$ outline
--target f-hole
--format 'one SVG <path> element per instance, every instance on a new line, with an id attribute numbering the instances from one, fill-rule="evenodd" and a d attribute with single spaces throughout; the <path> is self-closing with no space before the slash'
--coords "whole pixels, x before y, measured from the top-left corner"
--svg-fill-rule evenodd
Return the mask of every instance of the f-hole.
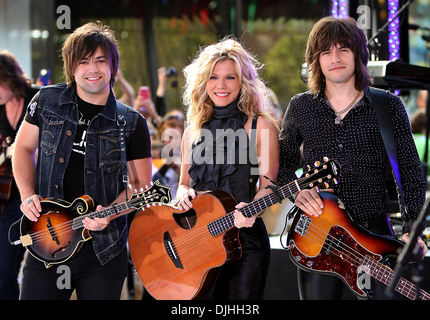
<path id="1" fill-rule="evenodd" d="M 197 220 L 197 216 L 195 210 L 191 209 L 183 213 L 174 213 L 173 216 L 177 224 L 182 228 L 187 230 L 193 228 L 195 225 Z"/>

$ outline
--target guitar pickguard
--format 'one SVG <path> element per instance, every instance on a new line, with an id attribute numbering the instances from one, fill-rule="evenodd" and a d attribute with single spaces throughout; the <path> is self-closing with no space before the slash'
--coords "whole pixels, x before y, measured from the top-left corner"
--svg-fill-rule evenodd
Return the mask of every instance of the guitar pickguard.
<path id="1" fill-rule="evenodd" d="M 363 247 L 343 228 L 339 226 L 333 226 L 330 230 L 318 255 L 314 256 L 308 256 L 304 254 L 298 249 L 293 240 L 290 240 L 290 257 L 295 264 L 307 271 L 319 273 L 330 273 L 335 275 L 342 279 L 355 293 L 361 297 L 367 297 L 368 293 L 360 286 L 360 275 L 359 271 L 363 271 L 366 267 L 362 265 L 362 261 L 367 257 L 372 260 L 381 261 L 382 257 L 369 251 Z"/>

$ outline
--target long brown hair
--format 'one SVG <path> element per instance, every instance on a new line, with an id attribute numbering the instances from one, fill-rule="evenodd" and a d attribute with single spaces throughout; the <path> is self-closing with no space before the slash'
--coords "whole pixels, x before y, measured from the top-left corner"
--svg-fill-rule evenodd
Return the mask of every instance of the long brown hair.
<path id="1" fill-rule="evenodd" d="M 0 84 L 6 84 L 13 93 L 17 99 L 25 98 L 27 89 L 31 86 L 31 81 L 24 73 L 17 59 L 12 53 L 7 50 L 0 50 Z"/>
<path id="2" fill-rule="evenodd" d="M 64 63 L 64 72 L 66 76 L 66 80 L 69 85 L 72 85 L 75 81 L 73 74 L 80 60 L 91 54 L 92 56 L 99 46 L 107 56 L 110 63 L 111 73 L 110 86 L 114 86 L 119 63 L 119 52 L 117 46 L 117 42 L 113 31 L 108 26 L 104 25 L 100 22 L 95 23 L 91 22 L 78 28 L 70 35 L 69 35 L 64 43 L 62 50 L 62 55 Z"/>
<path id="3" fill-rule="evenodd" d="M 310 33 L 306 50 L 306 60 L 308 68 L 308 87 L 314 95 L 322 89 L 323 90 L 325 78 L 322 72 L 319 62 L 319 57 L 321 53 L 328 50 L 334 45 L 340 44 L 343 47 L 351 49 L 355 57 L 355 88 L 360 91 L 364 89 L 364 87 L 372 84 L 372 80 L 367 68 L 367 64 L 369 59 L 369 52 L 367 48 L 367 39 L 362 29 L 360 29 L 356 21 L 352 18 L 335 18 L 330 16 L 323 18 L 316 23 Z"/>

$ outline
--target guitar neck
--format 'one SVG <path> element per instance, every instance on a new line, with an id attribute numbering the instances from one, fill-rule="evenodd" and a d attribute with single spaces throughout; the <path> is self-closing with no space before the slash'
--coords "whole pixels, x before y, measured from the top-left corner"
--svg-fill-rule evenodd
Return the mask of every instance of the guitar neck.
<path id="1" fill-rule="evenodd" d="M 120 204 L 116 204 L 110 207 L 104 208 L 101 210 L 93 212 L 88 213 L 80 216 L 73 219 L 73 222 L 72 229 L 75 230 L 83 227 L 83 220 L 87 217 L 92 219 L 97 218 L 106 218 L 119 213 L 130 208 L 129 207 L 128 205 L 131 201 L 130 201 L 125 202 Z"/>
<path id="2" fill-rule="evenodd" d="M 377 261 L 372 260 L 367 257 L 365 259 L 367 268 L 369 266 L 369 274 L 374 278 L 378 280 L 388 286 L 390 286 L 395 274 L 393 270 Z M 417 293 L 417 289 L 416 285 L 401 276 L 394 290 L 412 300 L 416 298 Z M 430 300 L 430 294 L 420 288 L 419 297 L 420 300 Z"/>
<path id="3" fill-rule="evenodd" d="M 297 181 L 301 179 L 298 179 L 282 187 L 276 188 L 276 194 L 273 192 L 246 205 L 239 210 L 245 217 L 249 218 L 259 213 L 284 199 L 289 197 L 301 190 Z M 234 212 L 230 212 L 224 216 L 208 224 L 208 228 L 210 233 L 214 237 L 234 227 Z"/>

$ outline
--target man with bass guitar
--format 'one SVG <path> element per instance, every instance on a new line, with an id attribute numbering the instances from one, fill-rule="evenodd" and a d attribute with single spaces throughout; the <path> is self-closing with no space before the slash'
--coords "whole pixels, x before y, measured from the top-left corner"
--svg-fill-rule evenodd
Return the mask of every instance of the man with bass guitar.
<path id="1" fill-rule="evenodd" d="M 291 100 L 283 120 L 280 136 L 280 169 L 278 179 L 280 185 L 296 179 L 295 172 L 303 164 L 310 165 L 324 156 L 338 160 L 342 168 L 342 174 L 333 190 L 354 220 L 365 228 L 379 235 L 393 235 L 388 217 L 389 209 L 389 193 L 386 186 L 387 174 L 390 163 L 381 135 L 375 111 L 376 107 L 370 92 L 371 79 L 367 67 L 369 56 L 366 37 L 354 19 L 338 19 L 331 17 L 325 17 L 315 24 L 309 36 L 306 52 L 306 60 L 309 72 L 308 85 L 310 91 L 296 95 Z M 384 116 L 392 118 L 394 130 L 394 139 L 398 157 L 398 163 L 405 202 L 405 206 L 401 204 L 405 235 L 402 240 L 407 241 L 410 223 L 418 217 L 425 200 L 426 185 L 417 151 L 412 136 L 407 115 L 404 106 L 398 97 L 390 93 L 386 93 L 390 112 Z M 298 275 L 300 295 L 301 299 L 340 299 L 345 291 L 345 284 L 337 277 L 330 277 L 300 270 Z M 324 216 L 322 199 L 316 189 L 300 191 L 295 199 L 296 206 L 317 220 Z M 384 298 L 384 291 L 378 290 L 378 285 L 371 283 L 375 298 Z M 419 241 L 425 255 L 427 251 L 424 241 Z"/>

